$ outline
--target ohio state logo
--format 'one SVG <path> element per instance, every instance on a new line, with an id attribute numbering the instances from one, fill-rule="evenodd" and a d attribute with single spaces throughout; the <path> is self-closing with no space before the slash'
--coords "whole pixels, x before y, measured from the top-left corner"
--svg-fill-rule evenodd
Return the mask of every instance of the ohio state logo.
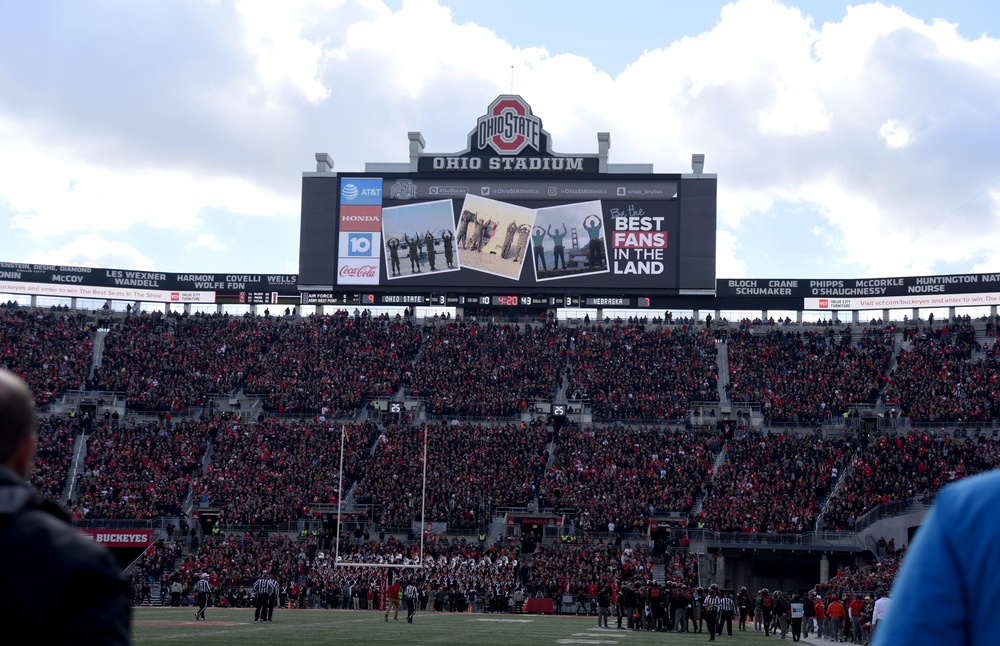
<path id="1" fill-rule="evenodd" d="M 488 145 L 501 155 L 516 155 L 529 146 L 540 152 L 540 136 L 542 129 L 541 120 L 532 114 L 530 106 L 517 95 L 501 95 L 491 104 L 486 115 L 479 117 L 476 128 L 478 147 L 481 151 Z"/>

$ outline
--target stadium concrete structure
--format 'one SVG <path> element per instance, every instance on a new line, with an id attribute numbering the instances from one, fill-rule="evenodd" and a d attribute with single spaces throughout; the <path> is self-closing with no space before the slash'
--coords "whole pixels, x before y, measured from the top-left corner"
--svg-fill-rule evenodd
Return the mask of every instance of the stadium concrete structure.
<path id="1" fill-rule="evenodd" d="M 716 175 L 704 173 L 704 155 L 693 155 L 691 173 L 656 174 L 649 164 L 616 164 L 609 161 L 610 134 L 599 132 L 597 154 L 554 154 L 548 134 L 523 98 L 504 94 L 491 104 L 470 133 L 466 150 L 452 154 L 427 153 L 421 133 L 409 133 L 410 159 L 406 162 L 368 164 L 363 171 L 336 172 L 329 154 L 316 154 L 316 171 L 303 173 L 302 234 L 299 275 L 174 273 L 0 262 L 0 295 L 21 305 L 7 312 L 63 306 L 102 326 L 93 335 L 92 367 L 101 367 L 104 335 L 139 311 L 154 309 L 178 316 L 235 309 L 256 317 L 271 309 L 290 325 L 302 324 L 308 315 L 358 317 L 362 310 L 418 316 L 434 329 L 455 320 L 558 325 L 569 331 L 608 320 L 611 325 L 630 325 L 629 316 L 651 330 L 675 330 L 679 321 L 664 321 L 666 311 L 683 313 L 685 329 L 812 332 L 832 338 L 850 324 L 855 342 L 873 318 L 900 323 L 927 327 L 927 313 L 939 312 L 938 322 L 960 320 L 965 312 L 989 313 L 988 322 L 973 323 L 974 333 L 984 339 L 1000 305 L 1000 273 L 864 279 L 717 279 L 715 275 Z M 730 587 L 807 588 L 846 565 L 858 567 L 876 554 L 879 535 L 904 545 L 927 509 L 921 501 L 893 501 L 873 508 L 848 531 L 824 531 L 822 521 L 799 532 L 724 532 L 691 523 L 694 516 L 666 509 L 652 515 L 637 538 L 686 536 L 699 559 L 700 581 Z M 623 423 L 665 432 L 707 427 L 725 444 L 734 429 L 781 429 L 791 435 L 837 438 L 869 433 L 878 438 L 905 435 L 913 428 L 885 400 L 850 404 L 844 415 L 797 424 L 766 424 L 759 401 L 730 401 L 723 390 L 730 381 L 728 356 L 718 353 L 718 397 L 689 402 L 682 419 L 619 418 L 596 415 L 592 402 L 557 387 L 555 396 L 533 398 L 522 412 L 490 422 L 583 427 Z M 600 530 L 585 533 L 553 508 L 534 502 L 497 511 L 482 528 L 467 533 L 472 541 L 485 529 L 490 541 L 530 533 L 557 544 L 567 532 L 594 541 L 607 538 Z M 344 421 L 438 423 L 450 416 L 428 412 L 428 398 L 411 395 L 398 386 L 393 394 L 367 397 L 358 406 L 329 415 Z M 84 519 L 80 523 L 95 539 L 116 548 L 127 562 L 164 535 L 164 527 L 182 516 L 165 519 Z M 157 412 L 137 409 L 124 393 L 63 386 L 45 405 L 48 414 L 113 412 L 136 423 L 156 422 Z M 239 387 L 202 398 L 201 403 L 167 410 L 177 421 L 221 414 L 235 418 L 262 411 L 262 400 Z M 946 419 L 932 425 L 976 440 L 996 436 L 996 419 L 966 423 Z M 305 516 L 275 531 L 296 533 L 331 525 L 331 505 L 318 504 Z M 184 512 L 198 514 L 200 531 L 209 537 L 219 526 L 218 508 L 187 498 Z M 396 238 L 412 271 L 395 272 L 391 239 Z M 86 459 L 85 433 L 73 447 L 74 464 Z M 67 479 L 64 496 L 73 499 L 75 470 Z M 794 319 L 772 322 L 774 312 L 794 313 Z M 726 461 L 724 448 L 714 458 L 713 473 Z M 0 349 L 16 355 L 18 346 Z"/>

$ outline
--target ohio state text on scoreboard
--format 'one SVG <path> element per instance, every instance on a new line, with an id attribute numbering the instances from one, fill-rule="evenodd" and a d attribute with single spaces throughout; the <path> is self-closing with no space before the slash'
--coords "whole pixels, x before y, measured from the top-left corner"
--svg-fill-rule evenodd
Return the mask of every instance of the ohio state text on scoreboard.
<path id="1" fill-rule="evenodd" d="M 425 153 L 421 134 L 410 132 L 410 161 L 398 164 L 367 164 L 364 172 L 336 174 L 322 162 L 315 173 L 303 174 L 299 288 L 307 296 L 347 290 L 384 293 L 506 294 L 528 290 L 535 294 L 650 295 L 713 295 L 715 291 L 716 211 L 717 178 L 709 174 L 657 174 L 649 164 L 608 164 L 609 134 L 598 133 L 598 154 L 560 154 L 552 151 L 550 137 L 527 103 L 517 95 L 501 95 L 489 106 L 469 134 L 466 150 L 451 154 Z"/>

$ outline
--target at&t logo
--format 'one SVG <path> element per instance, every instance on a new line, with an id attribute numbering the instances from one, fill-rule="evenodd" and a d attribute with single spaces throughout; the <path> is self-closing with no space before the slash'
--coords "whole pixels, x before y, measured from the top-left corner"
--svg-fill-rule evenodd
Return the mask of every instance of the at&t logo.
<path id="1" fill-rule="evenodd" d="M 341 186 L 341 198 L 342 202 L 360 205 L 381 205 L 382 201 L 382 178 L 345 178 Z"/>

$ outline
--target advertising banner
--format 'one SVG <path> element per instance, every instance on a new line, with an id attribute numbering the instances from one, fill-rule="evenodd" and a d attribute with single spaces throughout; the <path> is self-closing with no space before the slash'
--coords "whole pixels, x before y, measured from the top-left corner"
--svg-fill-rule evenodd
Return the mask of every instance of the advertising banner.
<path id="1" fill-rule="evenodd" d="M 153 541 L 153 531 L 149 530 L 92 529 L 82 529 L 78 530 L 81 534 L 97 543 L 110 547 L 148 547 Z"/>
<path id="2" fill-rule="evenodd" d="M 299 277 L 294 274 L 258 274 L 172 273 L 103 268 L 0 262 L 0 293 L 106 300 L 123 300 L 170 303 L 263 302 L 281 302 L 284 297 L 298 298 L 297 282 Z"/>

